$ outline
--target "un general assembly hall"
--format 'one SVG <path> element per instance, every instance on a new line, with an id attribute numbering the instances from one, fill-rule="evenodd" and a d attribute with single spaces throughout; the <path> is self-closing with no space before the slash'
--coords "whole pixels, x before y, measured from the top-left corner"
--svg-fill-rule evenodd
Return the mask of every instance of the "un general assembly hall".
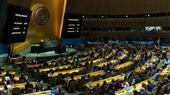
<path id="1" fill-rule="evenodd" d="M 0 0 L 0 95 L 170 95 L 170 0 Z"/>

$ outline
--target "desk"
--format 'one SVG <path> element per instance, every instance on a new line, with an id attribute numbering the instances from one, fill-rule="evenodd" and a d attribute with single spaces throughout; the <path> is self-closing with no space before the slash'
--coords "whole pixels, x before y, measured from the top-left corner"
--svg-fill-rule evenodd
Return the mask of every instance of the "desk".
<path id="1" fill-rule="evenodd" d="M 43 64 L 30 64 L 26 66 L 29 68 L 35 68 L 36 67 L 43 66 Z"/>
<path id="2" fill-rule="evenodd" d="M 146 69 L 148 64 L 150 64 L 150 62 L 152 62 L 156 61 L 157 59 L 157 57 L 156 56 L 152 56 L 152 59 L 150 60 L 151 61 L 146 63 L 140 67 L 139 67 L 136 69 L 135 70 L 136 73 L 138 73 L 142 70 L 145 70 Z"/>
<path id="3" fill-rule="evenodd" d="M 148 80 L 152 81 L 152 79 L 148 79 L 146 80 L 145 80 L 137 84 L 134 85 L 136 85 L 136 89 L 138 89 L 144 82 L 147 86 L 148 83 Z M 118 95 L 118 94 L 121 95 L 119 94 L 123 95 L 127 93 L 128 93 L 130 92 L 127 92 L 125 88 L 119 91 L 115 91 L 115 94 Z M 133 91 L 135 90 L 133 86 L 130 86 L 130 91 L 131 89 L 130 93 L 131 92 L 130 95 L 133 95 Z"/>
<path id="4" fill-rule="evenodd" d="M 123 58 L 127 57 L 127 55 L 128 51 L 124 49 L 124 54 L 117 58 L 120 60 L 125 59 Z"/>
<path id="5" fill-rule="evenodd" d="M 79 62 L 84 61 L 88 58 L 90 57 L 85 57 L 83 58 L 79 58 L 79 60 L 78 58 Z"/>
<path id="6" fill-rule="evenodd" d="M 47 91 L 36 92 L 34 93 L 22 94 L 23 95 L 44 95 L 51 94 L 51 90 L 47 90 Z"/>
<path id="7" fill-rule="evenodd" d="M 56 69 L 60 69 L 60 70 L 64 68 L 68 68 L 72 65 L 65 65 L 61 66 L 55 67 L 50 67 L 39 69 L 40 72 L 50 71 L 51 70 L 55 71 Z M 35 71 L 36 71 L 36 70 L 35 69 Z"/>
<path id="8" fill-rule="evenodd" d="M 129 62 L 126 62 L 122 64 L 118 65 L 113 68 L 116 70 L 120 70 L 118 69 L 124 68 L 134 63 L 131 61 L 127 61 Z"/>
<path id="9" fill-rule="evenodd" d="M 84 69 L 82 68 L 78 68 L 76 69 L 68 70 L 64 71 L 54 72 L 54 75 L 57 76 L 60 74 L 66 74 L 66 73 L 70 74 L 74 72 L 79 72 L 79 71 Z M 48 73 L 48 77 L 51 77 L 50 73 L 49 75 Z"/>
<path id="10" fill-rule="evenodd" d="M 166 77 L 170 75 L 170 63 L 165 69 L 164 68 L 160 74 L 160 78 L 163 79 L 163 77 Z"/>
<path id="11" fill-rule="evenodd" d="M 18 84 L 13 84 L 11 85 L 11 89 L 16 88 L 17 87 L 21 89 L 25 89 L 25 84 L 27 83 L 22 83 Z M 0 90 L 4 90 L 4 86 L 6 85 L 0 85 Z M 35 87 L 36 83 L 37 82 L 31 82 L 29 83 L 33 85 L 33 87 Z"/>
<path id="12" fill-rule="evenodd" d="M 1 72 L 3 76 L 5 76 L 7 72 L 6 71 L 2 71 L 4 72 Z M 17 73 L 15 72 L 8 72 L 12 75 L 15 75 Z"/>
<path id="13" fill-rule="evenodd" d="M 19 76 L 14 76 L 14 80 L 17 81 L 19 81 Z M 0 77 L 0 82 L 2 82 L 3 77 Z M 28 79 L 28 76 L 25 76 L 26 80 Z"/>
<path id="14" fill-rule="evenodd" d="M 142 70 L 144 70 L 148 67 L 146 66 L 150 63 L 145 63 L 145 64 L 140 67 L 139 67 L 136 69 L 135 70 L 136 73 L 138 73 Z"/>
<path id="15" fill-rule="evenodd" d="M 111 83 L 112 80 L 116 81 L 117 80 L 124 80 L 125 76 L 124 73 L 123 75 L 119 75 L 112 77 L 104 79 L 90 83 L 87 83 L 86 86 L 87 88 L 92 89 L 98 84 L 100 84 L 100 87 L 102 85 L 105 80 L 107 83 L 107 84 Z"/>
<path id="16" fill-rule="evenodd" d="M 112 55 L 116 53 L 116 50 L 114 48 L 111 53 L 105 57 L 107 59 L 112 56 Z"/>
<path id="17" fill-rule="evenodd" d="M 99 62 L 103 61 L 103 58 L 98 58 L 100 59 L 93 60 L 93 63 Z"/>
<path id="18" fill-rule="evenodd" d="M 136 61 L 140 59 L 140 55 L 136 55 L 134 59 L 132 60 Z"/>
<path id="19" fill-rule="evenodd" d="M 92 61 L 93 63 L 94 64 L 98 62 L 100 62 L 104 60 L 101 58 L 97 59 Z M 86 61 L 81 63 L 80 64 L 84 66 L 86 62 Z M 87 62 L 91 63 L 91 61 L 89 61 Z"/>
<path id="20" fill-rule="evenodd" d="M 111 61 L 101 63 L 97 65 L 97 67 L 101 67 L 110 63 L 114 64 L 118 62 L 118 60 L 109 60 Z"/>
<path id="21" fill-rule="evenodd" d="M 166 56 L 169 58 L 170 58 L 170 52 L 167 52 Z"/>
<path id="22" fill-rule="evenodd" d="M 15 64 L 19 65 L 23 63 L 26 64 L 32 64 L 32 60 L 28 60 L 24 61 L 16 62 Z M 38 62 L 37 60 L 36 63 Z"/>
<path id="23" fill-rule="evenodd" d="M 85 74 L 88 76 L 89 74 L 91 76 L 104 75 L 106 73 L 102 70 L 100 71 L 98 71 Z M 83 75 L 77 75 L 79 76 L 74 76 L 74 80 L 76 80 L 81 79 Z M 67 77 L 67 78 L 64 79 L 67 80 L 69 80 L 67 81 L 71 80 L 71 77 Z"/>

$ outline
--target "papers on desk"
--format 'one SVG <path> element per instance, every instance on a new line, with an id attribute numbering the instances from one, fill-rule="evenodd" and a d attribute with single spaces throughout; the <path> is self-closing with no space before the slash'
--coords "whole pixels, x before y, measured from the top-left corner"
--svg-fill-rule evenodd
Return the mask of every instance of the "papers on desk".
<path id="1" fill-rule="evenodd" d="M 8 80 L 6 81 L 10 80 L 10 77 L 9 76 L 5 76 L 5 80 Z"/>
<path id="2" fill-rule="evenodd" d="M 12 89 L 11 85 L 7 85 L 8 90 L 9 89 Z"/>

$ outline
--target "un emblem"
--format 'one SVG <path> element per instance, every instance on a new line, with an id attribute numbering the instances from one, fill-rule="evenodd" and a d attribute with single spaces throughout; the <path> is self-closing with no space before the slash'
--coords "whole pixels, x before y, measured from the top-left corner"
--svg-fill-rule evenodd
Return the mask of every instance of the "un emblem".
<path id="1" fill-rule="evenodd" d="M 33 9 L 32 15 L 33 21 L 36 25 L 42 26 L 48 23 L 50 15 L 49 11 L 45 6 L 41 5 L 36 7 Z"/>

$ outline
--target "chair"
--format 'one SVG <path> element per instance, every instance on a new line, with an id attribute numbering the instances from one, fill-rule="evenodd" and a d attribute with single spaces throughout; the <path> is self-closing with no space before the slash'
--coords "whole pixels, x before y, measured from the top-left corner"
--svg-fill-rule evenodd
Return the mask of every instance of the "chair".
<path id="1" fill-rule="evenodd" d="M 69 75 L 71 74 L 67 73 L 63 75 L 64 78 L 69 77 Z"/>
<path id="2" fill-rule="evenodd" d="M 16 88 L 12 89 L 12 95 L 21 95 L 21 92 L 20 88 Z"/>
<path id="3" fill-rule="evenodd" d="M 110 76 L 109 72 L 108 74 L 107 72 L 105 78 L 109 78 Z"/>
<path id="4" fill-rule="evenodd" d="M 36 77 L 34 78 L 41 80 L 41 73 L 40 72 L 36 72 L 34 76 Z"/>
<path id="5" fill-rule="evenodd" d="M 26 93 L 32 93 L 33 91 L 33 89 L 32 88 L 28 88 L 27 90 L 26 88 Z"/>
<path id="6" fill-rule="evenodd" d="M 50 79 L 50 83 L 52 86 L 56 86 L 57 82 L 56 83 L 56 79 L 57 78 L 53 77 L 51 78 Z"/>
<path id="7" fill-rule="evenodd" d="M 152 95 L 156 95 L 157 93 L 158 87 L 155 87 L 151 90 L 153 91 L 149 94 Z"/>
<path id="8" fill-rule="evenodd" d="M 84 70 L 80 70 L 78 73 L 79 75 L 83 74 Z"/>
<path id="9" fill-rule="evenodd" d="M 101 95 L 102 89 L 99 87 L 97 87 L 94 91 L 94 95 Z"/>
<path id="10" fill-rule="evenodd" d="M 70 92 L 74 92 L 76 87 L 76 81 L 72 81 L 69 86 L 68 89 Z"/>
<path id="11" fill-rule="evenodd" d="M 148 78 L 151 72 L 150 70 L 146 75 L 146 78 Z"/>
<path id="12" fill-rule="evenodd" d="M 61 83 L 64 75 L 63 74 L 59 74 L 57 77 L 57 81 L 60 83 Z"/>
<path id="13" fill-rule="evenodd" d="M 155 70 L 153 70 L 150 74 L 149 76 L 152 76 L 154 74 Z"/>
<path id="14" fill-rule="evenodd" d="M 97 75 L 96 78 L 96 80 L 99 80 L 101 76 L 99 75 Z"/>
<path id="15" fill-rule="evenodd" d="M 153 91 L 148 95 L 157 95 L 157 91 Z"/>
<path id="16" fill-rule="evenodd" d="M 77 74 L 77 72 L 74 72 L 70 75 L 76 76 Z M 78 72 L 78 74 L 79 74 L 79 73 Z"/>
<path id="17" fill-rule="evenodd" d="M 21 68 L 22 70 L 22 72 L 27 73 L 29 73 L 29 68 L 25 67 L 26 68 Z"/>
<path id="18" fill-rule="evenodd" d="M 168 86 L 169 85 L 166 85 L 162 86 L 160 90 L 158 95 L 163 95 L 165 91 Z"/>
<path id="19" fill-rule="evenodd" d="M 23 79 L 19 79 L 19 83 L 24 83 L 27 82 Z"/>
<path id="20" fill-rule="evenodd" d="M 16 64 L 14 64 L 12 65 L 13 69 L 18 69 L 20 67 Z"/>
<path id="21" fill-rule="evenodd" d="M 87 81 L 96 81 L 97 80 L 95 76 L 91 76 L 91 78 Z"/>
<path id="22" fill-rule="evenodd" d="M 158 89 L 158 87 L 155 87 L 151 90 L 153 91 L 157 91 Z"/>
<path id="23" fill-rule="evenodd" d="M 85 80 L 81 80 L 78 82 L 78 86 L 77 89 L 80 90 L 84 90 L 85 89 L 83 85 L 87 84 L 86 83 L 86 81 Z"/>

